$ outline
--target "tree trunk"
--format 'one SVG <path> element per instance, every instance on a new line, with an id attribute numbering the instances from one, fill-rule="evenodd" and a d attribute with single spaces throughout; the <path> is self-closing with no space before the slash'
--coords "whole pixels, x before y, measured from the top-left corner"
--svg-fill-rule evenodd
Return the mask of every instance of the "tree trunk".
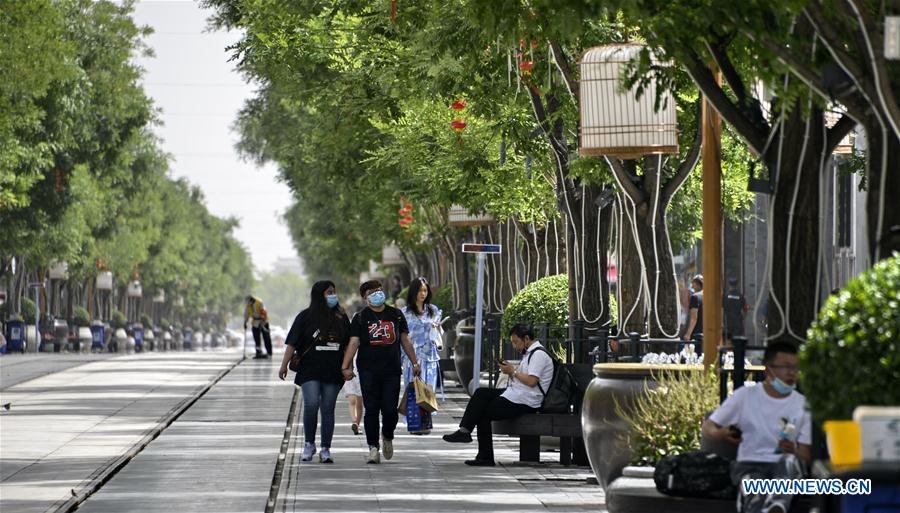
<path id="1" fill-rule="evenodd" d="M 818 310 L 818 301 L 814 289 L 817 279 L 817 265 L 820 248 L 819 231 L 819 185 L 824 173 L 823 169 L 825 142 L 822 129 L 824 119 L 821 110 L 815 107 L 810 111 L 808 120 L 803 120 L 802 107 L 798 104 L 782 126 L 783 134 L 778 133 L 766 156 L 769 169 L 776 170 L 777 179 L 772 200 L 772 208 L 769 221 L 772 235 L 769 240 L 771 288 L 768 309 L 768 340 L 805 341 L 806 333 Z M 778 161 L 779 145 L 782 149 L 780 166 Z M 783 141 L 777 140 L 782 134 Z"/>
<path id="2" fill-rule="evenodd" d="M 900 252 L 900 210 L 893 205 L 900 193 L 900 141 L 888 127 L 883 128 L 876 117 L 870 116 L 863 121 L 868 147 L 866 175 L 867 179 L 867 198 L 866 213 L 870 260 L 873 264 L 890 256 L 894 252 Z"/>

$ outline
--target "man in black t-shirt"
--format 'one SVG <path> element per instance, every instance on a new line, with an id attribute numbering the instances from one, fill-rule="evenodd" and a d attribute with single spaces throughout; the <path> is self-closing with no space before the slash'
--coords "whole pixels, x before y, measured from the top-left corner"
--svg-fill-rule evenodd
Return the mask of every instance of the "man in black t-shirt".
<path id="1" fill-rule="evenodd" d="M 413 364 L 413 371 L 418 377 L 420 370 L 413 345 L 408 335 L 408 328 L 405 317 L 401 311 L 385 304 L 385 294 L 379 281 L 371 280 L 360 285 L 360 296 L 365 299 L 368 306 L 356 314 L 351 322 L 350 341 L 343 360 L 342 371 L 345 381 L 353 378 L 352 361 L 358 350 L 357 367 L 365 410 L 364 425 L 369 451 L 367 463 L 380 464 L 379 448 L 383 451 L 386 460 L 393 457 L 392 441 L 398 420 L 397 406 L 400 393 L 400 379 L 401 373 L 400 344 Z M 381 427 L 382 443 L 379 447 L 379 427 Z"/>
<path id="2" fill-rule="evenodd" d="M 703 276 L 699 274 L 692 279 L 692 293 L 689 300 L 688 327 L 684 335 L 684 340 L 694 340 L 696 335 L 702 335 L 703 331 Z M 702 351 L 702 345 L 696 349 L 698 353 Z"/>

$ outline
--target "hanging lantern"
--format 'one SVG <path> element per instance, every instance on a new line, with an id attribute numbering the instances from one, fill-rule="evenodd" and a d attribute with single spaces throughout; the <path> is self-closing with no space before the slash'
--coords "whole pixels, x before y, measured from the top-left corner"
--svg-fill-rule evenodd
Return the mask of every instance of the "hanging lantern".
<path id="1" fill-rule="evenodd" d="M 525 61 L 520 62 L 519 67 L 520 71 L 523 76 L 530 76 L 534 65 L 533 61 L 527 60 L 523 60 Z"/>
<path id="2" fill-rule="evenodd" d="M 165 302 L 165 294 L 164 290 L 160 289 L 162 290 L 158 290 L 156 295 L 154 296 L 153 301 L 155 303 L 161 303 Z"/>
<path id="3" fill-rule="evenodd" d="M 98 274 L 96 278 L 96 288 L 99 290 L 104 290 L 108 291 L 113 289 L 113 276 L 112 272 L 108 271 L 103 271 Z"/>
<path id="4" fill-rule="evenodd" d="M 460 119 L 456 119 L 451 122 L 451 125 L 452 129 L 458 133 L 461 133 L 467 127 L 467 123 L 464 121 Z"/>
<path id="5" fill-rule="evenodd" d="M 136 280 L 130 282 L 127 288 L 127 297 L 141 297 L 142 293 L 142 288 L 140 282 Z"/>
<path id="6" fill-rule="evenodd" d="M 52 280 L 67 280 L 69 276 L 68 273 L 68 266 L 66 262 L 62 261 L 55 260 L 51 260 L 49 267 L 49 278 Z"/>
<path id="7" fill-rule="evenodd" d="M 467 105 L 465 101 L 463 100 L 456 100 L 451 104 L 451 108 L 457 112 L 461 111 L 465 109 Z"/>
<path id="8" fill-rule="evenodd" d="M 472 213 L 465 207 L 458 205 L 452 205 L 448 211 L 448 225 L 456 227 L 487 225 L 493 224 L 495 221 L 493 217 L 487 214 L 481 213 Z"/>
<path id="9" fill-rule="evenodd" d="M 623 159 L 633 159 L 650 154 L 672 154 L 678 152 L 678 145 L 675 100 L 670 92 L 664 92 L 659 112 L 654 109 L 657 95 L 657 82 L 652 80 L 638 100 L 635 87 L 627 91 L 621 91 L 620 80 L 623 71 L 630 62 L 638 57 L 644 46 L 636 44 L 620 44 L 590 48 L 584 55 L 580 63 L 581 76 L 580 85 L 580 154 L 587 156 L 611 156 Z"/>

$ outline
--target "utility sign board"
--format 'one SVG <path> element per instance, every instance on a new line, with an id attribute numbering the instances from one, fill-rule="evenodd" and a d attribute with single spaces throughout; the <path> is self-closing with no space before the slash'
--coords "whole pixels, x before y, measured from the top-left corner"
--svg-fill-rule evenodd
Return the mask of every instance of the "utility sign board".
<path id="1" fill-rule="evenodd" d="M 501 254 L 502 245 L 496 244 L 487 244 L 465 243 L 462 246 L 462 252 L 465 253 L 488 254 Z"/>

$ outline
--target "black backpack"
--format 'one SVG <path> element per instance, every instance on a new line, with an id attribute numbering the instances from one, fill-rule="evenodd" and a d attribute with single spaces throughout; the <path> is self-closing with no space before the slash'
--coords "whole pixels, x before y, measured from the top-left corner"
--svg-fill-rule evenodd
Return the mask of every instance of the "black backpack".
<path id="1" fill-rule="evenodd" d="M 547 391 L 544 391 L 539 380 L 537 385 L 544 397 L 541 406 L 540 411 L 546 413 L 570 413 L 578 393 L 579 386 L 569 370 L 565 364 L 559 361 L 549 352 L 543 347 L 537 347 L 536 350 L 529 353 L 528 360 L 529 364 L 534 353 L 538 350 L 545 352 L 550 358 L 553 363 L 553 376 Z"/>
<path id="2" fill-rule="evenodd" d="M 730 479 L 730 461 L 715 454 L 701 451 L 692 451 L 681 454 L 668 456 L 660 460 L 656 465 L 653 478 L 657 490 L 664 494 L 673 496 L 730 499 L 736 498 L 737 490 Z"/>

